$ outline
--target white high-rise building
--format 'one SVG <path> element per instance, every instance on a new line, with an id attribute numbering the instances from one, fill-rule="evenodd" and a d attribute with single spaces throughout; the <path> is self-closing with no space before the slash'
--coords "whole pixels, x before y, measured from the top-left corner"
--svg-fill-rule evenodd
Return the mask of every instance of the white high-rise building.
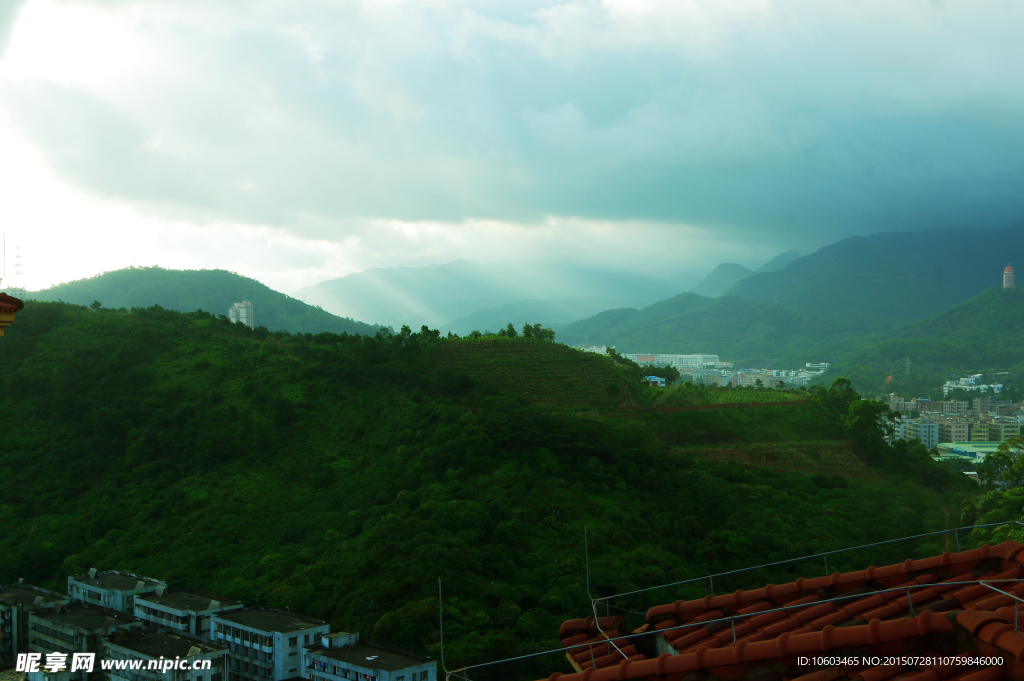
<path id="1" fill-rule="evenodd" d="M 252 303 L 247 301 L 239 303 L 234 303 L 228 312 L 229 319 L 234 323 L 243 323 L 251 329 L 255 329 L 254 316 L 254 311 Z"/>

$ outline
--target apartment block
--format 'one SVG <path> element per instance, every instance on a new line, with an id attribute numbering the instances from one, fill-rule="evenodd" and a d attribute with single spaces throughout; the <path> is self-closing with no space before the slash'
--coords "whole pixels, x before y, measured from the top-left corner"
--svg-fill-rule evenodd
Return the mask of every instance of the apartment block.
<path id="1" fill-rule="evenodd" d="M 104 645 L 106 659 L 124 661 L 125 666 L 142 663 L 140 669 L 111 669 L 108 673 L 108 681 L 223 681 L 228 664 L 228 652 L 226 647 L 201 641 L 175 633 L 147 632 L 121 638 L 119 641 L 106 641 Z M 157 662 L 162 658 L 168 660 L 187 660 L 189 669 L 149 669 L 150 662 Z"/>
<path id="2" fill-rule="evenodd" d="M 241 323 L 252 329 L 255 329 L 254 308 L 251 302 L 247 301 L 238 303 L 234 303 L 228 312 L 229 320 L 233 323 Z"/>
<path id="3" fill-rule="evenodd" d="M 432 659 L 415 655 L 389 647 L 359 642 L 359 633 L 338 632 L 320 637 L 319 644 L 306 650 L 306 663 L 303 670 L 303 678 L 313 681 L 342 681 L 372 679 L 376 681 L 437 681 L 437 662 Z"/>
<path id="4" fill-rule="evenodd" d="M 20 579 L 18 584 L 0 588 L 0 667 L 15 664 L 18 653 L 28 652 L 28 619 L 29 613 L 39 609 L 52 611 L 56 605 L 64 605 L 68 603 L 68 597 L 49 590 L 26 584 Z"/>
<path id="5" fill-rule="evenodd" d="M 1015 422 L 993 422 L 986 425 L 990 442 L 1001 442 L 1020 434 L 1020 425 Z"/>
<path id="6" fill-rule="evenodd" d="M 972 413 L 976 418 L 980 418 L 983 416 L 987 416 L 991 408 L 991 397 L 978 397 L 972 399 Z"/>
<path id="7" fill-rule="evenodd" d="M 111 609 L 74 603 L 68 605 L 58 604 L 49 609 L 35 609 L 28 614 L 28 653 L 41 653 L 44 661 L 49 653 L 62 653 L 68 656 L 67 666 L 63 671 L 49 672 L 43 670 L 26 673 L 26 681 L 86 681 L 90 679 L 101 679 L 100 661 L 105 658 L 104 639 L 110 636 L 115 641 L 140 629 L 140 623 L 131 616 Z M 72 653 L 95 653 L 96 663 L 91 673 L 86 670 L 71 671 Z"/>
<path id="8" fill-rule="evenodd" d="M 261 681 L 267 679 L 278 681 L 298 677 L 303 666 L 302 648 L 316 643 L 318 637 L 329 633 L 329 625 L 324 622 L 277 610 L 257 608 L 248 608 L 218 612 L 212 615 L 213 643 L 227 645 L 229 658 L 229 672 L 228 681 Z"/>
<path id="9" fill-rule="evenodd" d="M 164 630 L 179 632 L 206 640 L 212 640 L 212 617 L 215 613 L 245 608 L 241 602 L 192 590 L 176 590 L 171 592 L 163 587 L 157 587 L 154 593 L 136 597 L 135 602 L 134 616 L 148 626 Z"/>
<path id="10" fill-rule="evenodd" d="M 888 405 L 890 409 L 898 413 L 901 413 L 912 410 L 903 397 L 893 393 L 888 395 Z"/>
<path id="11" fill-rule="evenodd" d="M 972 423 L 970 429 L 970 442 L 990 442 L 989 433 L 989 428 L 987 423 Z"/>
<path id="12" fill-rule="evenodd" d="M 95 569 L 90 569 L 86 575 L 67 576 L 68 595 L 71 600 L 111 609 L 129 615 L 134 614 L 134 601 L 137 596 L 152 593 L 159 587 L 166 589 L 167 584 L 162 581 L 136 575 L 132 573 L 113 571 L 99 572 Z"/>
<path id="13" fill-rule="evenodd" d="M 931 406 L 946 414 L 952 414 L 963 417 L 969 416 L 971 411 L 970 403 L 966 401 L 950 400 L 935 403 Z"/>
<path id="14" fill-rule="evenodd" d="M 942 442 L 969 442 L 969 428 L 970 424 L 966 421 L 954 420 L 943 420 L 939 422 L 939 436 Z"/>
<path id="15" fill-rule="evenodd" d="M 906 422 L 905 439 L 919 439 L 925 447 L 929 450 L 937 446 L 940 441 L 940 427 L 939 423 L 931 421 L 915 420 L 910 420 Z"/>

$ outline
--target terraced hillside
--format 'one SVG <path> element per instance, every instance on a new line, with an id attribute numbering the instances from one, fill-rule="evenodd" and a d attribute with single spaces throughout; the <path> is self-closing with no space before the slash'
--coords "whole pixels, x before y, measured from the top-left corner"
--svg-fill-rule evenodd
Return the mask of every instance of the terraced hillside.
<path id="1" fill-rule="evenodd" d="M 715 461 L 732 461 L 743 466 L 760 466 L 780 469 L 790 472 L 812 474 L 839 475 L 849 478 L 866 479 L 877 479 L 883 477 L 882 472 L 865 464 L 851 449 L 851 443 L 847 441 L 793 441 L 766 443 L 762 442 L 738 443 L 714 447 L 689 448 L 684 450 L 687 454 Z"/>
<path id="2" fill-rule="evenodd" d="M 467 374 L 475 381 L 500 393 L 519 396 L 533 403 L 566 408 L 635 406 L 636 402 L 623 375 L 609 358 L 591 353 L 585 353 L 564 345 L 530 339 L 487 338 L 452 340 L 441 343 L 436 351 L 434 370 Z"/>

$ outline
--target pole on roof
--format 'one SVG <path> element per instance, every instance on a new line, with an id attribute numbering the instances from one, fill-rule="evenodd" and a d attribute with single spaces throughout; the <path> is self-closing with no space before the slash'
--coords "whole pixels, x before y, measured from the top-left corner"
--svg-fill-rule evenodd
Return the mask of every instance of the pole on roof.
<path id="1" fill-rule="evenodd" d="M 446 678 L 450 676 L 451 672 L 448 671 L 445 663 L 444 648 L 443 623 L 443 599 L 441 578 L 439 576 L 438 581 L 439 603 L 439 622 L 440 638 L 441 658 L 442 668 L 446 673 Z"/>
<path id="2" fill-rule="evenodd" d="M 909 587 L 908 586 L 906 590 L 910 611 L 912 618 L 915 614 L 914 607 Z"/>
<path id="3" fill-rule="evenodd" d="M 828 562 L 827 561 L 828 554 L 827 553 L 823 555 L 824 560 L 825 574 L 827 577 L 829 574 Z"/>
<path id="4" fill-rule="evenodd" d="M 588 532 L 586 524 L 584 527 L 585 549 L 586 580 L 587 592 L 588 596 L 592 601 L 594 600 L 591 593 L 590 586 L 589 554 Z"/>
<path id="5" fill-rule="evenodd" d="M 713 575 L 709 575 L 708 580 L 709 578 L 711 596 L 714 596 Z"/>
<path id="6" fill-rule="evenodd" d="M 737 643 L 736 629 L 735 626 L 735 615 L 730 620 L 731 625 L 732 629 L 733 643 L 735 647 Z"/>
<path id="7" fill-rule="evenodd" d="M 955 534 L 957 547 L 957 551 L 960 552 L 961 551 L 960 542 L 958 534 L 958 529 L 960 528 L 956 528 L 954 532 Z"/>

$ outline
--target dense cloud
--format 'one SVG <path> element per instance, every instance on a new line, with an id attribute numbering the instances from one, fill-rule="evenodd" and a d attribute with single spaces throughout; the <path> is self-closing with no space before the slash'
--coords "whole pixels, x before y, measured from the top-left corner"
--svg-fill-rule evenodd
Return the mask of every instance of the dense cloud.
<path id="1" fill-rule="evenodd" d="M 1024 216 L 1024 127 L 1024 83 L 1017 73 L 1024 60 L 1024 5 L 1003 0 L 930 0 L 821 3 L 814 0 L 611 0 L 562 4 L 482 1 L 292 2 L 287 0 L 31 2 L 24 2 L 0 69 L 0 109 L 63 179 L 96 196 L 111 197 L 173 219 L 274 225 L 307 238 L 363 237 L 373 221 L 437 222 L 452 225 L 496 221 L 540 228 L 551 215 L 598 221 L 691 225 L 737 240 L 787 247 L 816 246 L 844 235 L 882 230 L 1006 224 Z M 0 44 L 15 12 L 0 9 Z"/>

